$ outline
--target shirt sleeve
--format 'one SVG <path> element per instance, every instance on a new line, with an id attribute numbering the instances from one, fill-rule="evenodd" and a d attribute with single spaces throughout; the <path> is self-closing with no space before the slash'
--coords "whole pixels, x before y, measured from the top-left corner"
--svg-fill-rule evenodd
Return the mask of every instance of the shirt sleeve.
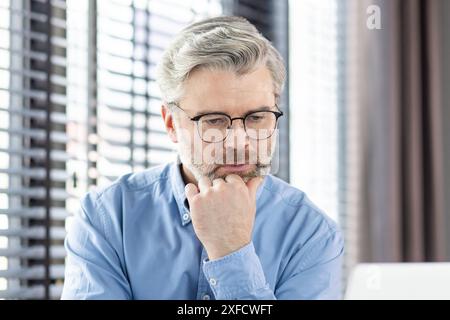
<path id="1" fill-rule="evenodd" d="M 340 231 L 335 230 L 327 233 L 302 247 L 291 257 L 282 274 L 275 288 L 276 296 L 280 299 L 335 300 L 342 298 L 342 261 L 344 246 L 343 239 Z"/>
<path id="2" fill-rule="evenodd" d="M 337 231 L 316 241 L 295 252 L 290 259 L 274 289 L 270 288 L 265 278 L 263 269 L 252 242 L 246 246 L 220 259 L 203 262 L 203 271 L 217 300 L 245 299 L 260 300 L 268 300 L 279 299 L 283 300 L 300 299 L 341 299 L 341 259 L 343 251 L 343 243 L 341 234 Z"/>
<path id="3" fill-rule="evenodd" d="M 205 260 L 203 263 L 203 270 L 206 277 L 214 294 L 216 299 L 221 300 L 244 299 L 252 299 L 271 300 L 276 298 L 266 281 L 263 269 L 254 247 L 253 242 L 250 242 L 249 244 L 238 250 L 224 257 L 214 260 Z"/>
<path id="4" fill-rule="evenodd" d="M 61 299 L 131 299 L 131 292 L 129 283 L 125 274 L 121 267 L 121 262 L 116 251 L 108 240 L 108 233 L 106 223 L 107 218 L 102 208 L 98 206 L 97 195 L 90 193 L 81 201 L 81 208 L 77 214 L 72 218 L 68 228 L 68 232 L 65 241 L 65 247 L 67 251 L 64 286 Z"/>

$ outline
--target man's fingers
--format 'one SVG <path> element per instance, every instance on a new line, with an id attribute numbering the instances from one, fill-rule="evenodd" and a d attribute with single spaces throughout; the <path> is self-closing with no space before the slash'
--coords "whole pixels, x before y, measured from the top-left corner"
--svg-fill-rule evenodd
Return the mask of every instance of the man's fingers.
<path id="1" fill-rule="evenodd" d="M 202 177 L 198 182 L 198 188 L 192 184 L 195 188 L 189 187 L 189 191 L 192 196 L 200 192 L 204 192 L 212 186 L 218 186 L 226 181 L 228 183 L 244 183 L 244 180 L 239 176 L 235 174 L 230 174 L 223 179 L 219 178 L 212 181 L 206 177 Z M 264 177 L 255 177 L 248 181 L 246 185 L 252 197 L 255 198 L 258 186 L 262 183 Z M 186 186 L 186 194 L 189 199 L 188 192 L 188 187 L 191 183 Z"/>
<path id="2" fill-rule="evenodd" d="M 186 196 L 188 199 L 189 200 L 194 196 L 199 193 L 199 191 L 197 187 L 192 183 L 188 183 L 185 187 L 185 192 Z"/>
<path id="3" fill-rule="evenodd" d="M 225 183 L 225 181 L 221 178 L 217 178 L 212 181 L 214 187 L 216 187 L 220 186 L 220 185 Z"/>
<path id="4" fill-rule="evenodd" d="M 201 191 L 199 192 L 204 192 L 211 187 L 211 180 L 207 177 L 202 177 L 198 182 L 198 189 Z"/>
<path id="5" fill-rule="evenodd" d="M 229 183 L 238 182 L 236 183 L 241 183 L 243 182 L 242 178 L 238 175 L 234 174 L 230 174 L 225 177 L 225 181 Z"/>
<path id="6" fill-rule="evenodd" d="M 258 177 L 253 178 L 247 182 L 247 186 L 249 190 L 250 194 L 253 199 L 256 197 L 256 194 L 258 187 L 262 182 L 264 178 L 260 176 Z"/>

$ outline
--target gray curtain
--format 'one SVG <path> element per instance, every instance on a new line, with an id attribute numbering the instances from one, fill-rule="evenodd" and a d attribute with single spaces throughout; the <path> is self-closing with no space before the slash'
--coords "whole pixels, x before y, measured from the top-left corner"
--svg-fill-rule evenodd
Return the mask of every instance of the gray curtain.
<path id="1" fill-rule="evenodd" d="M 444 152 L 445 182 L 445 187 L 444 191 L 445 199 L 445 210 L 447 219 L 446 224 L 446 234 L 447 238 L 446 243 L 450 244 L 450 168 L 450 58 L 444 58 L 443 61 L 442 75 L 443 91 L 443 106 L 444 106 L 442 118 L 443 128 L 443 134 L 445 138 L 444 143 Z M 443 25 L 442 29 L 447 31 L 443 33 L 443 44 L 442 42 L 443 50 L 442 57 L 450 57 L 450 31 L 450 21 L 449 17 L 450 13 L 450 1 L 447 0 L 442 2 L 441 19 Z M 447 259 L 450 258 L 450 245 L 447 246 Z"/>
<path id="2" fill-rule="evenodd" d="M 448 106 L 445 102 L 443 87 L 445 57 L 443 53 L 444 21 L 444 1 L 438 0 L 386 0 L 374 1 L 349 0 L 349 27 L 358 29 L 350 38 L 347 54 L 352 57 L 347 63 L 354 63 L 353 72 L 349 77 L 348 92 L 358 89 L 358 94 L 348 99 L 351 112 L 357 113 L 359 128 L 357 140 L 359 147 L 359 167 L 348 166 L 348 171 L 357 173 L 354 179 L 359 179 L 357 194 L 359 201 L 359 247 L 357 259 L 361 261 L 395 262 L 408 261 L 446 261 L 446 225 L 449 219 L 445 199 L 445 177 L 449 169 L 445 164 L 445 147 L 450 141 L 444 130 L 443 116 L 449 114 Z M 368 15 L 365 9 L 374 3 L 381 9 L 381 30 L 370 30 L 366 25 Z"/>

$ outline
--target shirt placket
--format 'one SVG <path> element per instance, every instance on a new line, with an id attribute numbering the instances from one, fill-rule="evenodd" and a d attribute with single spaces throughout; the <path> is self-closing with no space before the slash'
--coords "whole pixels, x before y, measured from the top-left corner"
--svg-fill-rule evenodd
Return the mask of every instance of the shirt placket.
<path id="1" fill-rule="evenodd" d="M 214 295 L 211 290 L 208 282 L 204 274 L 203 269 L 203 262 L 207 257 L 207 253 L 203 246 L 202 249 L 201 258 L 200 262 L 199 275 L 198 287 L 197 296 L 197 300 L 215 300 Z"/>

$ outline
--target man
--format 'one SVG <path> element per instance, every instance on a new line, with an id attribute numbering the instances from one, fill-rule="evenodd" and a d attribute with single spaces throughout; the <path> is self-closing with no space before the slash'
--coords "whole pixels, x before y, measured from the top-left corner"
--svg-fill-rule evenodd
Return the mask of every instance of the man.
<path id="1" fill-rule="evenodd" d="M 277 133 L 277 122 L 282 115 L 277 103 L 284 84 L 285 70 L 280 54 L 246 19 L 235 17 L 219 17 L 198 22 L 184 29 L 165 52 L 159 65 L 157 78 L 163 98 L 162 115 L 169 137 L 178 147 L 179 161 L 122 177 L 104 190 L 89 193 L 82 201 L 82 208 L 70 225 L 66 241 L 67 257 L 65 284 L 62 298 L 67 299 L 335 299 L 340 297 L 340 273 L 343 242 L 337 226 L 314 206 L 304 193 L 269 174 Z"/>

